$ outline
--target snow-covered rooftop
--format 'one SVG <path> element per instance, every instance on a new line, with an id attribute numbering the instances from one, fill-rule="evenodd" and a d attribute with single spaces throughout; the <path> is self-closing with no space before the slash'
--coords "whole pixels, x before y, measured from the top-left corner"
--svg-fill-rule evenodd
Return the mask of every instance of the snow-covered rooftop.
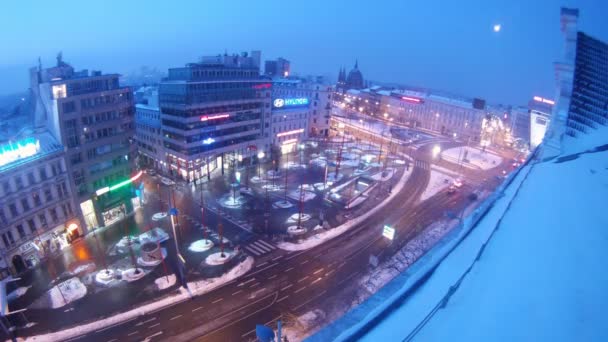
<path id="1" fill-rule="evenodd" d="M 329 328 L 319 334 L 337 341 L 355 338 L 362 341 L 522 341 L 608 341 L 608 327 L 605 323 L 604 313 L 608 303 L 608 274 L 604 271 L 608 253 L 608 217 L 605 213 L 608 193 L 608 129 L 604 127 L 580 139 L 565 138 L 568 153 L 549 160 L 534 159 L 520 170 L 509 185 L 497 197 L 491 208 L 471 231 L 443 258 L 441 252 L 450 243 L 442 242 L 418 265 L 414 265 L 371 298 L 368 310 L 357 308 L 332 326 L 339 334 L 327 335 Z"/>

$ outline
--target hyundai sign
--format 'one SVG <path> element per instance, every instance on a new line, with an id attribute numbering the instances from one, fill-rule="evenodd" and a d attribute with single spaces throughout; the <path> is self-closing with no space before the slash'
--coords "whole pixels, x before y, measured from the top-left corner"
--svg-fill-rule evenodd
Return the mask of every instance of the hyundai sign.
<path id="1" fill-rule="evenodd" d="M 308 98 L 278 98 L 273 101 L 273 107 L 276 108 L 293 107 L 302 106 L 306 106 L 310 103 Z"/>

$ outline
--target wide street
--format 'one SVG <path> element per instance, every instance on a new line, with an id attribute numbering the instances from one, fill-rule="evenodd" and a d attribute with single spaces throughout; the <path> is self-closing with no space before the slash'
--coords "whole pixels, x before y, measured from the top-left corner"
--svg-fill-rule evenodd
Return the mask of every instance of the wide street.
<path id="1" fill-rule="evenodd" d="M 491 191 L 500 181 L 494 177 L 500 174 L 502 166 L 484 173 L 483 177 L 477 173 L 467 174 L 467 183 L 452 196 L 443 191 L 420 203 L 419 197 L 428 185 L 430 175 L 431 149 L 436 143 L 429 143 L 411 152 L 414 161 L 414 168 L 403 190 L 395 198 L 365 221 L 330 241 L 311 249 L 298 252 L 287 252 L 276 248 L 266 254 L 256 257 L 254 268 L 245 275 L 211 292 L 165 309 L 81 336 L 78 340 L 87 341 L 122 341 L 165 340 L 235 341 L 254 339 L 255 324 L 268 324 L 276 328 L 276 320 L 287 321 L 312 309 L 323 306 L 325 302 L 340 296 L 344 285 L 366 271 L 370 255 L 391 256 L 386 251 L 388 246 L 392 252 L 403 245 L 428 225 L 443 218 L 447 211 L 458 212 L 470 203 L 468 195 L 482 186 Z M 200 209 L 187 190 L 177 199 L 177 206 L 186 214 L 200 220 Z M 383 224 L 391 225 L 397 229 L 395 240 L 390 244 L 380 235 Z M 184 229 L 195 229 L 194 223 L 187 220 L 181 220 Z M 216 220 L 215 214 L 207 212 L 205 219 Z M 227 224 L 230 230 L 239 228 Z M 472 188 L 469 182 L 479 186 Z"/>

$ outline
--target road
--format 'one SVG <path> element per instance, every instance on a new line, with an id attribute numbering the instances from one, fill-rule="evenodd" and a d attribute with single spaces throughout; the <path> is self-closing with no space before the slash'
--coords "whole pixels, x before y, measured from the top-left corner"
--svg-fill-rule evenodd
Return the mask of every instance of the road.
<path id="1" fill-rule="evenodd" d="M 474 189 L 467 185 L 453 196 L 442 192 L 421 203 L 419 198 L 430 180 L 430 149 L 434 143 L 423 146 L 412 154 L 416 160 L 413 171 L 404 188 L 395 198 L 365 221 L 332 240 L 309 250 L 298 252 L 288 252 L 277 249 L 256 259 L 255 267 L 242 277 L 206 294 L 151 314 L 82 336 L 77 340 L 88 341 L 140 341 L 144 340 L 199 341 L 238 341 L 255 339 L 255 324 L 274 324 L 278 319 L 287 320 L 304 313 L 335 296 L 339 296 L 344 285 L 366 270 L 370 255 L 382 255 L 387 257 L 413 237 L 429 224 L 443 218 L 446 211 L 459 212 L 468 204 L 467 195 Z M 381 235 L 381 228 L 385 223 L 397 228 L 395 240 L 390 245 Z M 479 178 L 479 183 L 491 190 L 498 184 L 498 180 L 484 182 Z M 489 174 L 484 175 L 485 179 L 494 180 Z"/>

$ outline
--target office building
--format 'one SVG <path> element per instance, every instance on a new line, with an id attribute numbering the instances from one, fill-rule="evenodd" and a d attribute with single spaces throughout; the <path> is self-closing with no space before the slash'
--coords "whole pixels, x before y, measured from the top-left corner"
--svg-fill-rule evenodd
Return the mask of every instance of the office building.
<path id="1" fill-rule="evenodd" d="M 134 113 L 133 96 L 129 87 L 120 87 L 118 74 L 103 74 L 99 71 L 75 71 L 73 67 L 63 61 L 60 53 L 55 67 L 44 68 L 40 65 L 30 71 L 31 88 L 36 99 L 36 127 L 45 126 L 57 141 L 66 148 L 66 165 L 70 181 L 73 188 L 78 212 L 87 229 L 111 224 L 131 213 L 138 202 L 134 197 L 130 183 L 138 178 L 141 174 L 134 171 L 134 147 L 133 142 L 134 128 L 133 119 Z"/>
<path id="2" fill-rule="evenodd" d="M 289 61 L 283 58 L 279 58 L 276 60 L 269 60 L 265 61 L 265 75 L 271 77 L 287 77 L 291 74 L 290 63 Z"/>
<path id="3" fill-rule="evenodd" d="M 159 84 L 159 101 L 165 156 L 164 165 L 171 174 L 188 181 L 194 181 L 203 177 L 209 177 L 209 173 L 219 166 L 224 173 L 225 165 L 233 164 L 240 159 L 252 158 L 259 152 L 269 149 L 270 116 L 271 112 L 271 90 L 272 84 L 269 79 L 260 76 L 259 70 L 260 52 L 254 51 L 250 56 L 246 53 L 239 55 L 223 55 L 203 57 L 197 63 L 190 63 L 183 67 L 169 69 L 168 77 Z"/>
<path id="4" fill-rule="evenodd" d="M 561 8 L 561 30 L 565 39 L 563 61 L 555 65 L 558 82 L 557 83 L 556 98 L 543 149 L 543 157 L 547 158 L 562 154 L 562 142 L 566 139 L 575 138 L 579 135 L 588 133 L 608 123 L 608 109 L 606 105 L 608 101 L 608 90 L 606 86 L 608 79 L 608 44 L 579 31 L 577 25 L 579 13 L 577 9 Z"/>
<path id="5" fill-rule="evenodd" d="M 158 87 L 147 86 L 139 88 L 134 94 L 136 103 L 135 106 L 135 138 L 138 149 L 138 165 L 165 171 L 168 171 L 164 167 L 165 155 L 159 106 L 158 101 Z"/>

